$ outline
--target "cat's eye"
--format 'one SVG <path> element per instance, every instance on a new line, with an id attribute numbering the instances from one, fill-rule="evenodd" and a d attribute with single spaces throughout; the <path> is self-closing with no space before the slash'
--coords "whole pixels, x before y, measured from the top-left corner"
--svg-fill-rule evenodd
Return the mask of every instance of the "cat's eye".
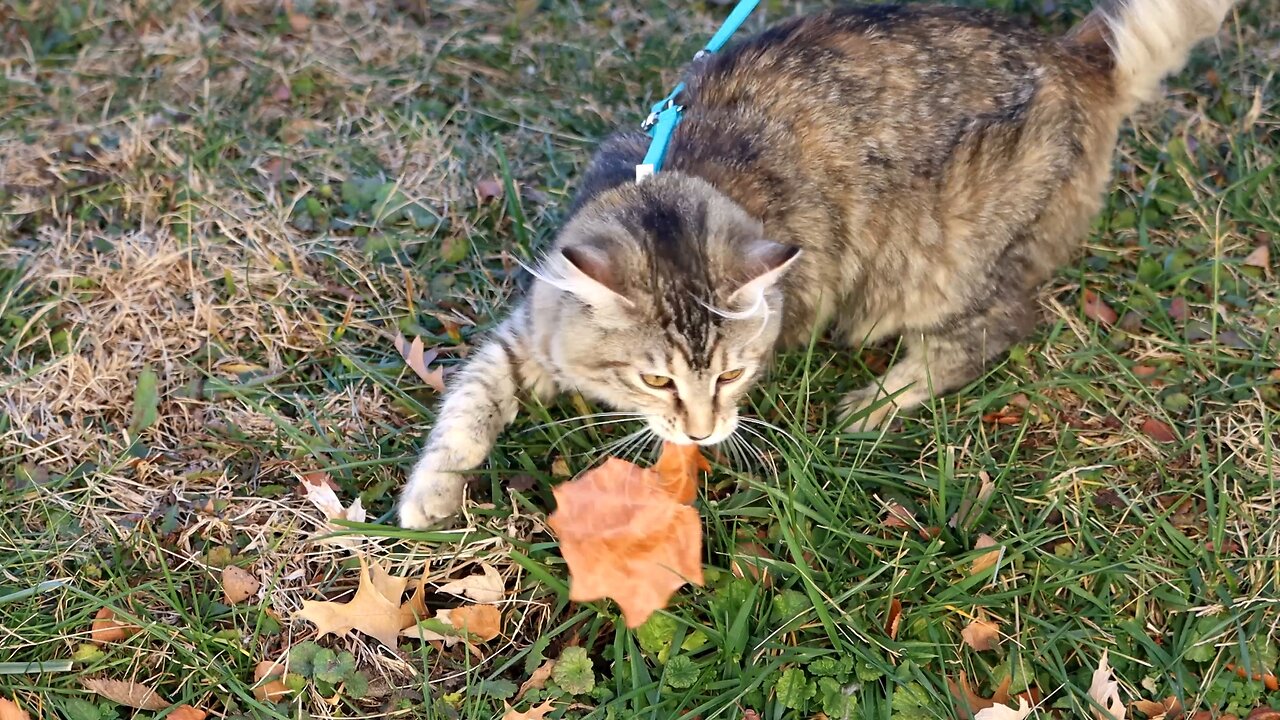
<path id="1" fill-rule="evenodd" d="M 641 380 L 649 387 L 657 389 L 665 389 L 670 388 L 673 384 L 673 379 L 666 376 L 650 374 L 640 374 Z"/>
<path id="2" fill-rule="evenodd" d="M 719 383 L 727 383 L 732 382 L 740 378 L 744 374 L 745 370 L 743 367 L 725 372 L 719 375 L 718 380 Z"/>

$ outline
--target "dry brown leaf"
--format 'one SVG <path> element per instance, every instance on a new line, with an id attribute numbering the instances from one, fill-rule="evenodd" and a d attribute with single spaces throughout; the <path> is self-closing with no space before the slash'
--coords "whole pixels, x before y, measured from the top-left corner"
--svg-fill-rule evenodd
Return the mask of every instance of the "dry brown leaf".
<path id="1" fill-rule="evenodd" d="M 445 386 L 443 368 L 429 369 L 429 365 L 438 355 L 437 350 L 425 351 L 422 339 L 415 337 L 411 343 L 403 334 L 397 333 L 394 343 L 397 350 L 404 359 L 407 365 L 426 383 L 438 393 L 444 392 Z"/>
<path id="2" fill-rule="evenodd" d="M 891 601 L 889 613 L 885 625 L 886 632 L 891 639 L 896 639 L 901 623 L 903 606 L 899 599 L 893 598 Z"/>
<path id="3" fill-rule="evenodd" d="M 442 610 L 437 613 L 437 618 L 474 639 L 480 642 L 488 642 L 498 637 L 501 632 L 501 611 L 494 605 L 470 605 L 447 610 Z"/>
<path id="4" fill-rule="evenodd" d="M 450 582 L 438 588 L 437 592 L 446 594 L 461 595 L 481 603 L 495 603 L 501 601 L 505 596 L 505 583 L 502 577 L 493 567 L 486 563 L 480 563 L 481 573 Z"/>
<path id="5" fill-rule="evenodd" d="M 284 666 L 279 663 L 266 661 L 256 664 L 254 675 L 255 686 L 253 690 L 255 698 L 263 702 L 277 702 L 287 698 L 291 691 L 282 680 L 284 673 Z"/>
<path id="6" fill-rule="evenodd" d="M 554 709 L 551 699 L 539 705 L 532 707 L 529 711 L 523 712 L 518 712 L 510 705 L 504 703 L 506 708 L 501 720 L 543 720 L 546 714 Z"/>
<path id="7" fill-rule="evenodd" d="M 1270 266 L 1270 252 L 1268 244 L 1262 243 L 1253 249 L 1243 260 L 1243 265 L 1269 270 Z"/>
<path id="8" fill-rule="evenodd" d="M 1141 700 L 1133 702 L 1130 707 L 1135 710 L 1147 715 L 1150 720 L 1175 720 L 1182 717 L 1183 709 L 1180 702 L 1176 696 L 1170 696 L 1161 701 Z"/>
<path id="9" fill-rule="evenodd" d="M 1259 707 L 1250 712 L 1245 720 L 1280 720 L 1280 710 L 1267 707 Z"/>
<path id="10" fill-rule="evenodd" d="M 370 581 L 375 589 L 386 599 L 398 605 L 409 583 L 409 578 L 392 576 L 386 570 L 377 560 L 370 560 L 369 565 L 369 573 Z"/>
<path id="11" fill-rule="evenodd" d="M 558 506 L 547 522 L 559 539 L 561 550 L 570 570 L 570 599 L 579 602 L 611 597 L 620 605 L 628 628 L 640 626 L 654 610 L 664 607 L 674 592 L 687 582 L 702 586 L 701 529 L 698 512 L 661 489 L 658 473 L 612 457 L 600 467 L 552 489 Z"/>
<path id="12" fill-rule="evenodd" d="M 21 709 L 15 702 L 5 698 L 0 698 L 0 720 L 30 720 L 30 715 Z"/>
<path id="13" fill-rule="evenodd" d="M 1108 661 L 1108 651 L 1104 651 L 1097 668 L 1092 675 L 1091 682 L 1088 692 L 1089 696 L 1099 707 L 1092 707 L 1093 715 L 1097 720 L 1125 720 L 1126 710 L 1119 693 L 1119 682 L 1115 680 L 1113 672 Z"/>
<path id="14" fill-rule="evenodd" d="M 498 199 L 502 197 L 504 192 L 504 187 L 502 182 L 497 178 L 486 178 L 476 182 L 474 188 L 479 203 L 483 203 L 489 200 Z"/>
<path id="15" fill-rule="evenodd" d="M 1002 549 L 995 540 L 986 534 L 980 534 L 975 542 L 975 549 L 995 548 L 978 556 L 972 563 L 970 573 L 977 574 L 993 566 L 999 561 L 1002 551 Z"/>
<path id="16" fill-rule="evenodd" d="M 947 678 L 949 689 L 954 698 L 959 701 L 968 709 L 969 713 L 974 713 L 999 703 L 1007 703 L 1010 698 L 1008 691 L 1012 681 L 1012 675 L 1006 675 L 1004 679 L 991 698 L 985 698 L 975 692 L 968 681 L 966 672 L 961 671 L 959 684 Z"/>
<path id="17" fill-rule="evenodd" d="M 910 510 L 904 506 L 898 503 L 893 503 L 886 509 L 886 516 L 882 523 L 883 527 L 892 529 L 903 528 L 914 528 L 917 524 Z"/>
<path id="18" fill-rule="evenodd" d="M 1118 319 L 1118 314 L 1099 296 L 1091 290 L 1085 290 L 1083 304 L 1083 313 L 1088 318 L 1107 325 L 1114 325 Z"/>
<path id="19" fill-rule="evenodd" d="M 170 703 L 164 699 L 153 689 L 143 684 L 131 681 L 120 681 L 101 678 L 85 678 L 80 681 L 86 689 L 104 697 L 118 704 L 138 709 L 153 710 L 160 710 L 169 707 Z"/>
<path id="20" fill-rule="evenodd" d="M 222 583 L 227 602 L 232 605 L 238 604 L 254 596 L 260 588 L 260 581 L 246 570 L 236 566 L 229 565 L 223 568 L 222 577 Z"/>
<path id="21" fill-rule="evenodd" d="M 1007 705 L 998 703 L 976 713 L 974 717 L 975 720 L 1023 720 L 1031 715 L 1033 709 L 1024 698 L 1018 697 L 1018 708 L 1012 708 Z"/>
<path id="22" fill-rule="evenodd" d="M 96 613 L 91 628 L 90 640 L 94 643 L 100 645 L 115 642 L 120 642 L 142 630 L 134 625 L 118 621 L 113 611 L 109 608 L 103 607 Z"/>
<path id="23" fill-rule="evenodd" d="M 554 659 L 548 659 L 530 675 L 530 676 L 520 687 L 515 697 L 516 702 L 522 698 L 528 690 L 535 689 L 542 689 L 550 678 L 554 669 L 556 662 Z"/>
<path id="24" fill-rule="evenodd" d="M 698 445 L 694 444 L 682 445 L 664 441 L 661 455 L 653 467 L 658 476 L 660 489 L 671 495 L 679 502 L 687 504 L 693 503 L 697 496 L 699 471 L 711 472 L 710 462 L 703 456 Z"/>
<path id="25" fill-rule="evenodd" d="M 968 646 L 977 651 L 989 651 L 999 644 L 1000 639 L 999 626 L 995 623 L 982 618 L 978 618 L 971 621 L 962 631 L 962 639 Z"/>
<path id="26" fill-rule="evenodd" d="M 307 620 L 316 625 L 318 638 L 328 634 L 343 635 L 352 630 L 356 630 L 376 639 L 392 649 L 397 648 L 397 638 L 401 629 L 401 607 L 398 595 L 394 601 L 387 598 L 373 582 L 369 565 L 361 558 L 360 578 L 356 593 L 352 600 L 345 603 L 303 600 L 303 608 L 295 613 L 295 617 Z"/>
<path id="27" fill-rule="evenodd" d="M 425 604 L 426 588 L 426 581 L 429 565 L 423 568 L 423 577 L 419 580 L 415 589 L 409 600 L 402 604 L 400 608 L 400 629 L 408 628 L 420 621 L 431 616 Z"/>
<path id="28" fill-rule="evenodd" d="M 1142 432 L 1154 441 L 1162 443 L 1171 443 L 1176 442 L 1177 438 L 1171 426 L 1164 422 L 1154 418 L 1148 418 L 1143 423 L 1141 427 Z"/>
<path id="29" fill-rule="evenodd" d="M 176 708 L 166 716 L 167 720 L 203 720 L 208 716 L 206 712 L 187 704 L 185 704 Z"/>

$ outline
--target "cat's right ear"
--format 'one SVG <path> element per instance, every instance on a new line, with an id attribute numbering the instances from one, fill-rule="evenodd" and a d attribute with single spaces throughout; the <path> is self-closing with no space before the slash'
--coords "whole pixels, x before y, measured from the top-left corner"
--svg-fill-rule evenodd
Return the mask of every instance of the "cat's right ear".
<path id="1" fill-rule="evenodd" d="M 602 307 L 633 304 L 621 292 L 621 282 L 612 259 L 605 249 L 589 244 L 579 244 L 559 249 L 559 254 L 562 261 L 557 278 L 551 283 L 560 289 L 569 292 L 593 307 Z"/>

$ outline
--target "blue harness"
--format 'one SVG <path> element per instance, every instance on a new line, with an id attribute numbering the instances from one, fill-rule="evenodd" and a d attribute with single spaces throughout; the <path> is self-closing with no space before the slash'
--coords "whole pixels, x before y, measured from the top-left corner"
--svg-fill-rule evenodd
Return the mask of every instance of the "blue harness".
<path id="1" fill-rule="evenodd" d="M 641 127 L 652 139 L 648 149 L 641 164 L 635 167 L 637 184 L 660 170 L 674 131 L 681 119 L 684 108 L 676 103 L 676 99 L 685 88 L 685 83 L 679 83 L 669 95 L 654 105 Z M 744 23 L 761 0 L 740 0 L 736 6 L 719 29 L 695 56 L 695 60 L 722 49 L 732 36 Z"/>

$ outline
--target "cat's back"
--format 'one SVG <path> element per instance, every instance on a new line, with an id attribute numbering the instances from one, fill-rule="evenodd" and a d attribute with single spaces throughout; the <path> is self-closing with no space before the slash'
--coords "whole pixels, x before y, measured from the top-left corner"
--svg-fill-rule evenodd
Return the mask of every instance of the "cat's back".
<path id="1" fill-rule="evenodd" d="M 1008 112 L 1028 102 L 1040 79 L 1055 62 L 1058 51 L 1052 39 L 991 12 L 945 6 L 872 5 L 844 7 L 788 20 L 698 63 L 689 73 L 687 103 L 692 112 L 763 112 L 775 118 L 793 117 L 797 127 L 823 121 L 840 125 L 851 135 L 865 136 L 870 128 L 917 134 L 946 130 L 975 117 Z"/>

